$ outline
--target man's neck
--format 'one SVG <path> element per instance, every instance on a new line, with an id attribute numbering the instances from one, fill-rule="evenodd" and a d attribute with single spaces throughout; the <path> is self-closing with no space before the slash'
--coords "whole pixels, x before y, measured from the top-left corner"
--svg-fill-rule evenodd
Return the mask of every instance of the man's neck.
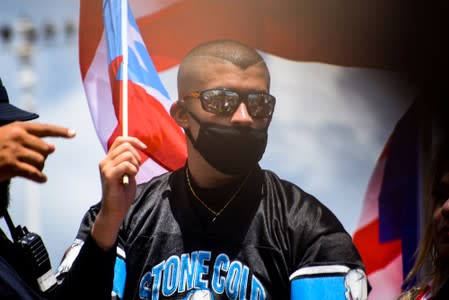
<path id="1" fill-rule="evenodd" d="M 234 180 L 241 176 L 233 176 L 222 173 L 210 166 L 198 153 L 192 154 L 193 155 L 189 155 L 188 162 L 188 167 L 193 180 L 200 188 L 210 189 L 222 186 Z"/>

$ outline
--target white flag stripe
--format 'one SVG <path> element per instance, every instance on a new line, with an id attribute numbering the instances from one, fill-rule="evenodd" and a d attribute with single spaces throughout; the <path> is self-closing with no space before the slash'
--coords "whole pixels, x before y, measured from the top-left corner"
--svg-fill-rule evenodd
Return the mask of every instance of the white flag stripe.
<path id="1" fill-rule="evenodd" d="M 136 19 L 140 17 L 142 17 L 156 13 L 178 2 L 180 2 L 180 0 L 165 0 L 151 1 L 151 5 L 149 5 L 147 1 L 137 0 L 131 0 L 130 3 L 131 6 Z"/>
<path id="2" fill-rule="evenodd" d="M 87 98 L 89 99 L 88 103 L 92 118 L 97 134 L 104 149 L 107 151 L 107 143 L 118 123 L 112 101 L 112 96 L 108 72 L 106 41 L 105 40 L 105 35 L 103 34 L 90 67 L 87 72 L 83 83 L 86 93 Z"/>
<path id="3" fill-rule="evenodd" d="M 402 278 L 402 255 L 398 255 L 391 263 L 384 268 L 377 271 L 369 275 L 368 279 L 370 283 L 373 288 L 368 297 L 369 300 L 395 300 L 401 292 Z"/>
<path id="4" fill-rule="evenodd" d="M 376 164 L 373 174 L 370 180 L 370 186 L 367 190 L 361 213 L 359 221 L 358 228 L 361 228 L 376 220 L 379 217 L 378 212 L 379 198 L 383 176 L 384 168 L 386 160 L 384 159 Z"/>
<path id="5" fill-rule="evenodd" d="M 148 159 L 140 166 L 138 174 L 136 176 L 136 182 L 139 184 L 150 180 L 152 177 L 160 175 L 166 172 L 167 172 L 167 170 L 163 168 L 152 160 Z"/>

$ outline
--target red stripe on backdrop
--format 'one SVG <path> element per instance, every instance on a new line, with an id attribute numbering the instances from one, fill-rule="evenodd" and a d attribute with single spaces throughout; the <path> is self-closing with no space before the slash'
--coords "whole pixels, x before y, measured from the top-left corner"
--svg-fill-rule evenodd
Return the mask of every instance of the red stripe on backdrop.
<path id="1" fill-rule="evenodd" d="M 103 13 L 102 8 L 102 1 L 96 0 L 81 0 L 80 5 L 79 39 L 79 56 L 81 74 L 83 81 L 94 57 L 103 31 L 103 22 L 98 20 Z"/>
<path id="2" fill-rule="evenodd" d="M 160 56 L 166 56 L 174 58 L 178 63 L 186 53 L 195 46 L 204 41 L 220 38 L 230 38 L 243 41 L 251 46 L 258 46 L 259 40 L 264 38 L 263 19 L 260 10 L 256 9 L 251 10 L 252 1 L 241 1 L 239 2 L 231 1 L 234 5 L 230 5 L 225 1 L 187 1 L 178 2 L 159 12 L 139 19 L 138 24 L 142 31 L 142 35 L 153 58 Z M 164 34 L 159 34 L 163 28 Z"/>
<path id="3" fill-rule="evenodd" d="M 174 62 L 179 61 L 191 48 L 204 41 L 221 38 L 229 38 L 239 40 L 251 46 L 287 59 L 303 61 L 316 61 L 340 65 L 398 69 L 405 57 L 401 51 L 405 44 L 404 39 L 408 36 L 402 32 L 409 29 L 404 24 L 403 8 L 408 4 L 404 1 L 392 2 L 388 0 L 366 1 L 349 0 L 344 2 L 283 0 L 248 0 L 244 1 L 220 0 L 184 0 L 170 6 L 157 13 L 140 18 L 138 23 L 149 51 L 157 62 L 155 57 L 164 56 L 172 58 Z"/>
<path id="4" fill-rule="evenodd" d="M 379 220 L 377 219 L 357 230 L 353 237 L 353 240 L 363 259 L 366 269 L 368 275 L 376 271 L 385 267 L 401 254 L 401 241 L 397 240 L 391 242 L 381 243 L 379 239 Z"/>
<path id="5" fill-rule="evenodd" d="M 244 1 L 230 0 L 183 0 L 151 15 L 142 17 L 137 20 L 144 40 L 156 66 L 159 71 L 177 65 L 181 59 L 191 48 L 204 41 L 221 38 L 229 38 L 239 40 L 251 46 L 284 58 L 300 61 L 315 61 L 338 65 L 381 68 L 403 70 L 406 57 L 404 51 L 409 44 L 410 30 L 414 27 L 406 26 L 410 16 L 403 13 L 411 6 L 408 1 L 392 1 L 388 0 L 370 1 L 349 0 L 344 2 L 324 1 L 270 0 L 248 0 Z M 80 24 L 80 51 L 81 71 L 83 79 L 92 60 L 102 34 L 102 23 L 96 19 L 102 14 L 102 1 L 81 0 L 80 16 L 83 20 Z M 153 1 L 147 0 L 146 5 L 151 6 Z"/>

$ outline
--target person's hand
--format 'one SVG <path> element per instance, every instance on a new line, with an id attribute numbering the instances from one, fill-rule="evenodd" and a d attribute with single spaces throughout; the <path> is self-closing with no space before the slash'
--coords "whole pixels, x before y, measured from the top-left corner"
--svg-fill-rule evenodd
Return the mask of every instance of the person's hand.
<path id="1" fill-rule="evenodd" d="M 101 248 L 105 250 L 110 249 L 115 243 L 119 228 L 126 214 L 134 199 L 136 190 L 136 182 L 135 177 L 139 169 L 141 160 L 137 149 L 142 150 L 146 148 L 145 144 L 136 138 L 132 137 L 117 137 L 111 146 L 107 155 L 99 164 L 102 188 L 102 199 L 101 208 L 97 216 L 91 232 L 94 239 Z M 123 178 L 126 174 L 130 180 L 128 184 L 123 184 Z"/>
<path id="2" fill-rule="evenodd" d="M 21 122 L 14 122 L 6 125 L 0 126 L 0 182 L 18 176 L 26 178 L 37 182 L 42 183 L 47 181 L 47 177 L 42 171 L 44 167 L 45 161 L 48 155 L 55 151 L 55 146 L 47 143 L 41 138 L 46 137 L 56 137 L 71 138 L 75 136 L 75 131 L 66 128 L 48 124 Z"/>

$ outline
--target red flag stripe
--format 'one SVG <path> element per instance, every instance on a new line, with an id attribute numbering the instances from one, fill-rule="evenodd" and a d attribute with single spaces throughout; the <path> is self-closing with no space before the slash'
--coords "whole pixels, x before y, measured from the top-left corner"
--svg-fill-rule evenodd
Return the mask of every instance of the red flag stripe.
<path id="1" fill-rule="evenodd" d="M 143 162 L 149 157 L 167 170 L 174 170 L 182 166 L 185 162 L 187 152 L 185 138 L 184 134 L 180 128 L 168 114 L 160 102 L 152 97 L 141 87 L 131 82 L 128 83 L 128 95 L 130 103 L 128 110 L 129 115 L 128 122 L 129 135 L 139 137 L 147 146 L 142 157 Z M 108 141 L 108 149 L 116 137 L 121 135 L 122 130 L 120 118 L 119 122 L 113 133 Z M 118 84 L 115 84 L 113 91 L 113 99 L 119 99 L 120 95 Z M 115 100 L 114 106 L 119 117 L 120 113 Z"/>
<path id="2" fill-rule="evenodd" d="M 401 241 L 399 240 L 385 243 L 381 243 L 379 239 L 379 220 L 377 219 L 357 230 L 353 237 L 353 240 L 362 257 L 366 267 L 366 271 L 368 275 L 376 271 L 385 267 L 398 256 L 401 254 Z"/>

